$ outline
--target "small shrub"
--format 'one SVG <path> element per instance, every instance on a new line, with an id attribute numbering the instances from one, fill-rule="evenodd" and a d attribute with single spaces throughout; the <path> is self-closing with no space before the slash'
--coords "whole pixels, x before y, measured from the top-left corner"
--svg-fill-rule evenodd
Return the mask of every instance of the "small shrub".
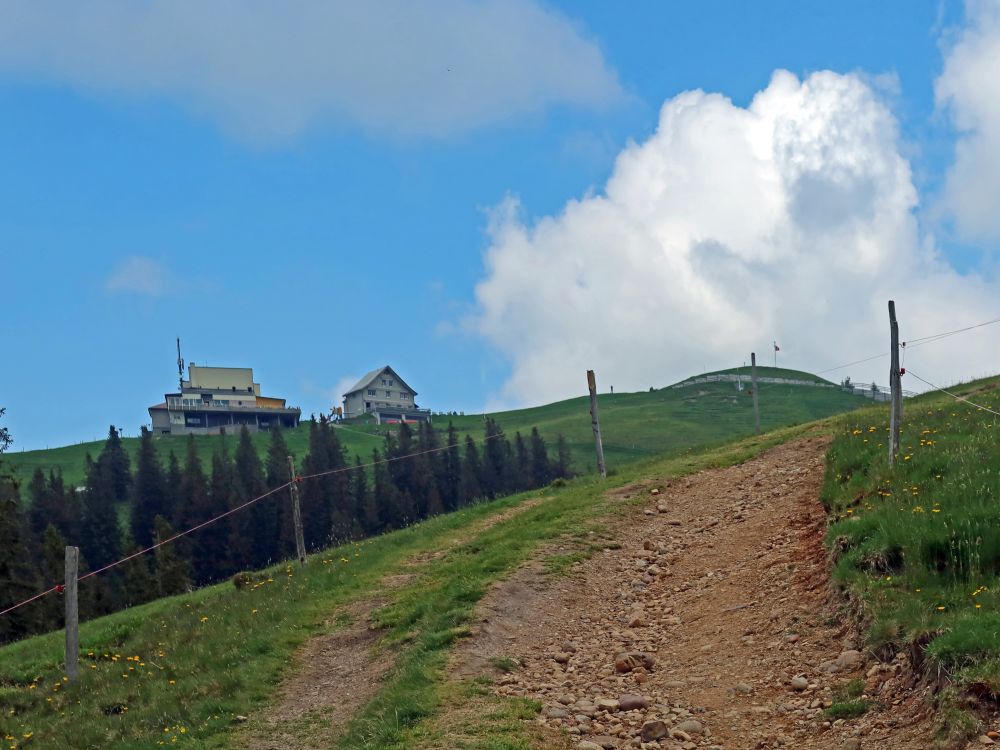
<path id="1" fill-rule="evenodd" d="M 860 699 L 852 699 L 854 700 L 840 701 L 836 702 L 824 711 L 825 715 L 832 720 L 857 718 L 865 714 L 871 706 L 868 701 Z"/>

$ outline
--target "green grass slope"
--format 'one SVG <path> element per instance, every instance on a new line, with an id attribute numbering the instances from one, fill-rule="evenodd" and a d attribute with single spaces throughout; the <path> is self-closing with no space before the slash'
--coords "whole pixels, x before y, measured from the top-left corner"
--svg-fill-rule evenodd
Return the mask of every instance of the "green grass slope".
<path id="1" fill-rule="evenodd" d="M 834 576 L 861 602 L 868 627 L 868 648 L 887 657 L 904 648 L 920 656 L 929 674 L 951 676 L 959 689 L 972 687 L 981 694 L 1000 695 L 1000 487 L 997 469 L 1000 464 L 1000 424 L 996 415 L 941 394 L 931 394 L 905 401 L 901 435 L 901 452 L 896 466 L 889 467 L 887 447 L 888 416 L 886 407 L 861 410 L 845 418 L 829 453 L 823 497 L 834 519 L 829 538 L 838 561 Z M 1000 411 L 1000 379 L 993 378 L 957 387 L 953 390 L 994 411 Z"/>
<path id="2" fill-rule="evenodd" d="M 670 451 L 712 445 L 753 434 L 752 399 L 747 389 L 739 393 L 733 383 L 710 383 L 682 388 L 666 388 L 652 391 L 599 395 L 599 408 L 605 453 L 609 468 Z M 517 430 L 526 436 L 535 425 L 552 449 L 559 434 L 565 436 L 577 471 L 593 471 L 594 455 L 588 398 L 584 396 L 543 406 L 490 414 L 512 438 Z M 759 393 L 762 430 L 802 423 L 847 411 L 868 403 L 861 397 L 832 388 L 760 384 Z M 3 460 L 25 484 L 35 468 L 59 468 L 69 484 L 82 484 L 85 453 L 95 456 L 101 451 L 102 441 L 45 450 L 8 453 Z M 347 452 L 369 458 L 372 448 L 381 446 L 384 432 L 394 428 L 374 425 L 373 420 L 350 420 L 339 434 Z M 444 432 L 450 419 L 462 435 L 468 433 L 479 439 L 483 429 L 483 415 L 435 416 L 434 427 Z M 284 432 L 291 453 L 300 461 L 308 451 L 308 425 Z M 156 437 L 157 448 L 164 462 L 171 451 L 183 457 L 186 437 Z M 216 436 L 198 436 L 195 441 L 206 466 L 220 438 Z M 262 457 L 267 451 L 268 435 L 262 434 L 253 436 Z M 134 457 L 138 439 L 128 437 L 121 442 Z M 815 377 L 803 372 L 778 369 L 784 377 Z"/>
<path id="3" fill-rule="evenodd" d="M 605 503 L 605 491 L 652 475 L 664 477 L 742 461 L 809 428 L 797 427 L 717 448 L 633 463 L 605 482 L 589 475 L 543 492 L 527 493 L 439 516 L 411 528 L 313 555 L 305 567 L 282 565 L 270 569 L 261 586 L 236 589 L 230 582 L 161 600 L 85 623 L 81 629 L 82 676 L 78 685 L 65 684 L 62 669 L 63 635 L 57 632 L 20 641 L 0 649 L 0 735 L 7 749 L 64 747 L 121 750 L 175 745 L 192 748 L 236 747 L 232 732 L 237 716 L 249 716 L 269 699 L 292 663 L 294 649 L 310 636 L 345 626 L 342 607 L 354 600 L 376 596 L 386 605 L 377 611 L 386 647 L 393 649 L 396 661 L 374 699 L 351 724 L 340 748 L 413 748 L 440 704 L 449 699 L 441 680 L 450 644 L 467 633 L 475 605 L 491 584 L 530 557 L 543 542 L 561 536 L 561 547 L 586 556 L 608 543 L 601 532 L 603 514 L 623 511 Z M 516 737 L 531 725 L 510 721 L 502 745 L 495 743 L 501 717 L 538 711 L 534 704 L 497 699 L 498 710 L 484 715 L 478 725 L 485 747 L 528 747 Z M 400 588 L 381 590 L 382 577 L 404 570 L 417 578 Z M 542 500 L 497 519 L 498 514 L 521 505 L 528 497 Z M 309 733 L 308 720 L 294 730 Z"/>

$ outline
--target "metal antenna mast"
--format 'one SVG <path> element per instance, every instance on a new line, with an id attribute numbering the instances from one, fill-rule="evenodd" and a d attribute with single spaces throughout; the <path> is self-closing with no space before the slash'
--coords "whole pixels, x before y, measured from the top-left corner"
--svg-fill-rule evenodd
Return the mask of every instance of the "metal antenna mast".
<path id="1" fill-rule="evenodd" d="M 177 341 L 177 362 L 179 378 L 179 389 L 183 391 L 183 379 L 184 361 L 181 355 L 180 339 L 178 336 Z"/>

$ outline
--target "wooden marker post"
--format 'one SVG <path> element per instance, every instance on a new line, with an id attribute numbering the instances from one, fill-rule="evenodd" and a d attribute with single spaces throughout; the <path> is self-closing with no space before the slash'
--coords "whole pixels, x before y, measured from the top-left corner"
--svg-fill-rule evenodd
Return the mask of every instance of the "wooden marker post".
<path id="1" fill-rule="evenodd" d="M 79 646 L 78 579 L 79 547 L 65 546 L 65 572 L 64 583 L 65 611 L 65 659 L 66 675 L 70 683 L 76 682 L 79 672 L 78 660 Z"/>
<path id="2" fill-rule="evenodd" d="M 287 457 L 290 475 L 290 490 L 292 505 L 294 530 L 297 553 L 300 564 L 304 566 L 306 559 L 306 555 L 300 505 L 298 484 L 293 457 L 290 455 Z"/>
<path id="3" fill-rule="evenodd" d="M 894 301 L 888 301 L 891 346 L 890 351 L 890 420 L 889 453 L 889 465 L 893 466 L 898 455 L 900 442 L 900 426 L 902 405 L 901 398 L 901 386 L 899 356 L 899 334 Z"/>
<path id="4" fill-rule="evenodd" d="M 760 421 L 758 395 L 758 384 L 757 377 L 755 353 L 751 353 L 751 379 L 752 383 L 751 387 L 754 413 L 755 433 L 760 435 Z"/>
<path id="5" fill-rule="evenodd" d="M 602 478 L 606 478 L 606 469 L 600 427 L 598 411 L 597 389 L 595 375 L 593 370 L 587 370 L 587 377 L 590 399 L 590 410 L 592 425 L 594 436 L 598 470 Z"/>

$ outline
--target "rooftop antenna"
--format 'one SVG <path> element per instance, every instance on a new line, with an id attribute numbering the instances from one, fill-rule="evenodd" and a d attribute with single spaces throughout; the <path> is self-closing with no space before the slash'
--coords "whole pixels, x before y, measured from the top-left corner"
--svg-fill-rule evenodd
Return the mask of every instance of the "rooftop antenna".
<path id="1" fill-rule="evenodd" d="M 178 336 L 177 341 L 177 362 L 179 377 L 179 389 L 183 391 L 183 379 L 184 361 L 181 355 L 180 339 Z"/>

